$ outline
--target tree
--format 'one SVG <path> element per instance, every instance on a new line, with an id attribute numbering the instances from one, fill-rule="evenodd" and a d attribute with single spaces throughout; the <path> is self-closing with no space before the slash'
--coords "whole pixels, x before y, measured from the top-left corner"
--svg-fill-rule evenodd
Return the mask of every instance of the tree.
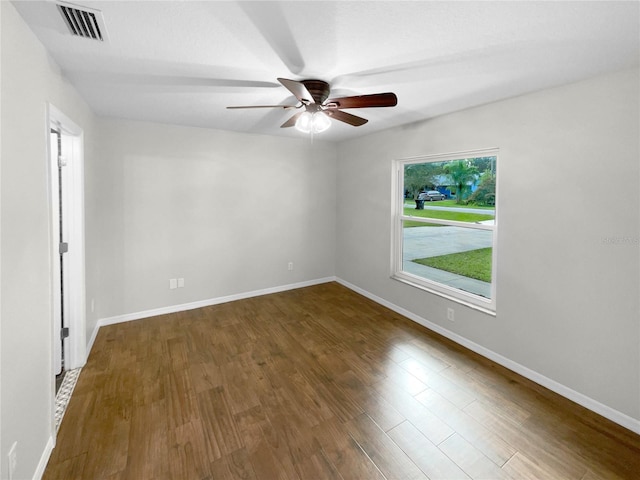
<path id="1" fill-rule="evenodd" d="M 432 163 L 422 163 L 418 164 L 405 165 L 404 178 L 404 188 L 410 192 L 413 199 L 416 199 L 421 190 L 430 187 L 434 185 L 434 177 L 439 173 L 441 169 L 439 165 Z"/>
<path id="2" fill-rule="evenodd" d="M 444 167 L 446 172 L 450 177 L 456 188 L 456 203 L 462 203 L 466 191 L 470 189 L 470 184 L 473 184 L 477 180 L 478 169 L 473 163 L 473 159 L 461 159 L 449 163 Z"/>
<path id="3" fill-rule="evenodd" d="M 475 192 L 469 197 L 468 201 L 482 206 L 491 205 L 495 205 L 496 179 L 495 175 L 489 171 L 485 171 Z"/>
<path id="4" fill-rule="evenodd" d="M 473 164 L 477 167 L 479 173 L 482 174 L 488 171 L 495 175 L 495 168 L 496 156 L 489 156 L 487 157 L 476 157 L 471 159 Z"/>

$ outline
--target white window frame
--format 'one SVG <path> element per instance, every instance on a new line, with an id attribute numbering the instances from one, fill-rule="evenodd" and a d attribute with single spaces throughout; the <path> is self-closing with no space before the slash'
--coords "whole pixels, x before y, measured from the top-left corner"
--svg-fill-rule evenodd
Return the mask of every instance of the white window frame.
<path id="1" fill-rule="evenodd" d="M 499 150 L 495 148 L 484 149 L 442 154 L 435 154 L 393 160 L 392 183 L 392 227 L 391 278 L 455 302 L 492 315 L 496 316 L 496 292 L 498 212 L 498 180 Z M 486 157 L 496 156 L 496 191 L 495 220 L 494 225 L 477 224 L 440 219 L 406 216 L 404 212 L 404 165 L 414 164 L 443 162 L 468 158 Z M 491 299 L 403 271 L 403 221 L 414 221 L 492 231 L 492 264 Z"/>

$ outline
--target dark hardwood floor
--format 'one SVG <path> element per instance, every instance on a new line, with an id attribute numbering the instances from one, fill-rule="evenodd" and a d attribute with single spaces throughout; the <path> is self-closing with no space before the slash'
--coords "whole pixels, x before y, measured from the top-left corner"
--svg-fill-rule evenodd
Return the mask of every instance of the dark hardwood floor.
<path id="1" fill-rule="evenodd" d="M 82 371 L 61 426 L 44 478 L 50 479 L 221 479 L 523 479 L 640 479 L 640 437 L 615 424 L 415 324 L 334 282 L 317 286 L 101 328 L 87 364 Z"/>

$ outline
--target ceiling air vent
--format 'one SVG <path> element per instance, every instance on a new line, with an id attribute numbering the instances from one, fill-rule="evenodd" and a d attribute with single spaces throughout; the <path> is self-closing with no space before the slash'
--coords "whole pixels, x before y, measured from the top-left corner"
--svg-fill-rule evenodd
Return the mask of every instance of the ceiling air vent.
<path id="1" fill-rule="evenodd" d="M 102 13 L 98 10 L 66 3 L 57 2 L 57 6 L 64 20 L 72 35 L 95 40 L 104 41 L 106 34 Z"/>

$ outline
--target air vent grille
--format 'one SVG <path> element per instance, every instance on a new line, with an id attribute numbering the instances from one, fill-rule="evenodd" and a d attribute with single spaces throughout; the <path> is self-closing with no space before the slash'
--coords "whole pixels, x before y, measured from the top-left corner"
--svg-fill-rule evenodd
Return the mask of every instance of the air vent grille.
<path id="1" fill-rule="evenodd" d="M 82 7 L 83 8 L 69 4 L 58 3 L 57 5 L 67 26 L 73 35 L 85 38 L 104 41 L 105 30 L 102 20 L 102 16 L 100 11 Z"/>

